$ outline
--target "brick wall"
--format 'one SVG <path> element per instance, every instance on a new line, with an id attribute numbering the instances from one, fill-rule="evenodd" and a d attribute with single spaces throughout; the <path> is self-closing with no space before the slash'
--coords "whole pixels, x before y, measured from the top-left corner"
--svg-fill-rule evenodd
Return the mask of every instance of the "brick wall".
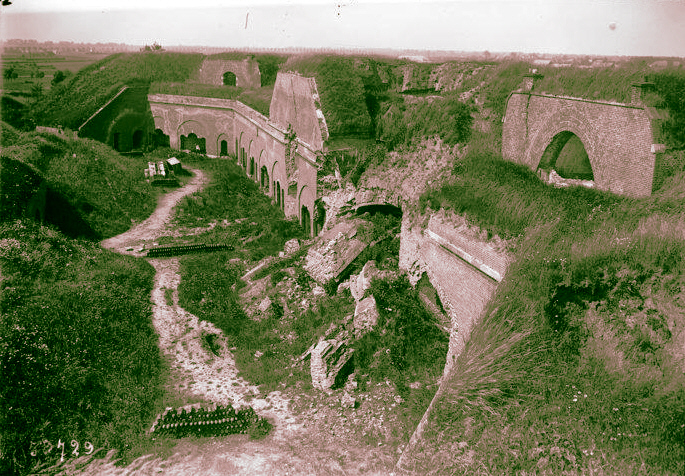
<path id="1" fill-rule="evenodd" d="M 271 110 L 277 112 L 278 121 L 266 117 L 236 100 L 155 94 L 148 96 L 155 127 L 170 136 L 170 147 L 180 148 L 181 136 L 187 136 L 191 133 L 205 139 L 207 155 L 220 156 L 222 142 L 226 141 L 227 151 L 235 155 L 240 163 L 245 159 L 245 172 L 259 184 L 265 183 L 264 192 L 281 205 L 286 216 L 295 216 L 301 221 L 303 216 L 302 207 L 306 207 L 309 214 L 309 227 L 313 230 L 313 220 L 317 195 L 318 153 L 323 145 L 323 140 L 315 102 L 315 91 L 308 79 L 299 77 L 291 82 L 280 73 L 272 100 Z M 292 155 L 294 168 L 286 170 L 286 136 L 288 119 L 294 120 L 293 126 L 297 134 Z M 276 190 L 281 190 L 281 200 L 277 198 Z"/>
<path id="2" fill-rule="evenodd" d="M 257 62 L 251 58 L 246 58 L 243 60 L 227 60 L 205 59 L 198 73 L 197 80 L 204 84 L 209 84 L 219 86 L 223 85 L 223 75 L 227 72 L 233 72 L 236 76 L 236 86 L 246 88 L 257 88 L 261 87 L 261 76 Z"/>
<path id="3" fill-rule="evenodd" d="M 448 353 L 444 373 L 448 373 L 455 358 L 462 352 L 474 325 L 480 318 L 499 283 L 504 277 L 511 257 L 504 251 L 504 243 L 496 238 L 488 240 L 475 228 L 468 226 L 464 219 L 441 211 L 430 216 L 424 229 L 418 222 L 426 219 L 419 219 L 410 224 L 410 218 L 403 218 L 400 253 L 400 267 L 410 272 L 414 282 L 425 272 L 439 296 L 452 324 Z"/>
<path id="4" fill-rule="evenodd" d="M 651 152 L 654 140 L 652 122 L 644 106 L 603 102 L 552 96 L 526 92 L 515 92 L 509 97 L 503 129 L 502 150 L 503 159 L 523 164 L 535 171 L 545 151 L 557 134 L 568 130 L 579 137 L 585 147 L 593 171 L 596 188 L 618 194 L 634 197 L 650 196 L 652 190 L 655 162 L 655 154 Z"/>

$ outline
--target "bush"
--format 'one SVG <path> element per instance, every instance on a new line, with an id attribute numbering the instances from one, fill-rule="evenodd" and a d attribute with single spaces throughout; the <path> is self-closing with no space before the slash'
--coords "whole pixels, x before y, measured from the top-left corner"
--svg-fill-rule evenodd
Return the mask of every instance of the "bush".
<path id="1" fill-rule="evenodd" d="M 392 105 L 378 121 L 376 136 L 391 149 L 401 145 L 407 145 L 413 141 L 420 140 L 425 137 L 439 136 L 445 143 L 451 146 L 460 143 L 468 142 L 471 134 L 471 127 L 473 123 L 472 108 L 458 99 L 457 95 L 445 98 L 438 98 L 409 105 Z"/>

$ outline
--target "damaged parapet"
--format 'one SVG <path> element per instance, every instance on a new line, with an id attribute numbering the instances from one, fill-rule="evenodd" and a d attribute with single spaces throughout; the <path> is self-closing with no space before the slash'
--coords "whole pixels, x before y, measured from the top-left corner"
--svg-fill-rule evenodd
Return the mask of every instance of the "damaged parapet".
<path id="1" fill-rule="evenodd" d="M 425 272 L 431 284 L 435 289 L 451 322 L 450 340 L 448 354 L 444 373 L 448 373 L 455 359 L 463 350 L 470 336 L 471 330 L 482 314 L 500 281 L 504 278 L 510 259 L 506 251 L 506 242 L 495 237 L 488 239 L 487 234 L 469 225 L 463 218 L 453 214 L 442 211 L 431 216 L 425 228 L 419 223 L 412 224 L 408 219 L 403 220 L 399 267 L 408 272 L 410 282 L 415 285 Z"/>
<path id="2" fill-rule="evenodd" d="M 357 228 L 366 221 L 359 219 L 341 222 L 329 230 L 323 233 L 317 243 L 309 249 L 304 268 L 312 278 L 320 284 L 325 285 L 336 280 L 362 251 L 368 246 L 369 242 L 360 240 L 357 235 Z"/>

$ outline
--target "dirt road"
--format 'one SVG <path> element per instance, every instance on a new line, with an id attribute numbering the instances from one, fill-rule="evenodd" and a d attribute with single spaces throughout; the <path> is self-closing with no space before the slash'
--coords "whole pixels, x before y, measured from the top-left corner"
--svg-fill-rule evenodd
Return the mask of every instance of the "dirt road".
<path id="1" fill-rule="evenodd" d="M 149 245 L 157 238 L 167 234 L 171 228 L 169 223 L 174 208 L 182 198 L 201 190 L 208 180 L 206 176 L 201 170 L 189 169 L 195 176 L 183 187 L 176 189 L 161 196 L 158 200 L 157 207 L 150 217 L 126 232 L 100 242 L 103 247 L 125 254 L 142 255 L 138 250 L 142 245 Z M 126 250 L 131 247 L 134 250 Z"/>

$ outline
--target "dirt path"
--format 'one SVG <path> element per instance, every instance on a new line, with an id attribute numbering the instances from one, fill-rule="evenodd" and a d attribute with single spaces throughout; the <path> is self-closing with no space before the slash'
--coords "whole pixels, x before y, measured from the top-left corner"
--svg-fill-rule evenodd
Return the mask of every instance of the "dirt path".
<path id="1" fill-rule="evenodd" d="M 150 217 L 126 232 L 101 242 L 102 246 L 120 253 L 143 256 L 139 250 L 142 245 L 147 245 L 157 238 L 166 235 L 170 229 L 169 222 L 174 208 L 182 198 L 198 191 L 207 183 L 208 179 L 202 171 L 197 169 L 189 169 L 194 173 L 194 177 L 185 186 L 167 193 L 160 197 L 156 208 Z"/>
<path id="2" fill-rule="evenodd" d="M 276 391 L 261 397 L 258 388 L 239 376 L 231 350 L 227 346 L 220 329 L 178 306 L 179 262 L 178 258 L 148 260 L 156 270 L 152 297 L 153 324 L 159 336 L 160 347 L 171 365 L 171 384 L 175 390 L 213 403 L 239 405 L 247 403 L 274 425 L 271 432 L 265 439 L 253 441 L 246 435 L 235 435 L 219 438 L 181 439 L 170 457 L 142 456 L 123 468 L 115 466 L 115 452 L 111 451 L 103 458 L 83 457 L 68 461 L 49 474 L 76 475 L 137 475 L 344 475 L 355 474 L 390 475 L 396 457 L 395 448 L 371 446 L 359 442 L 351 431 L 338 425 L 344 414 L 336 397 L 297 395 L 288 397 Z M 143 245 L 151 244 L 156 238 L 176 232 L 169 224 L 174 206 L 185 196 L 200 190 L 208 181 L 200 170 L 193 170 L 195 176 L 187 185 L 161 197 L 157 209 L 149 218 L 131 230 L 102 242 L 102 246 L 121 253 L 143 256 Z M 202 348 L 202 336 L 206 333 L 218 334 L 217 342 L 221 349 L 218 356 Z M 347 410 L 351 422 L 357 410 Z"/>

